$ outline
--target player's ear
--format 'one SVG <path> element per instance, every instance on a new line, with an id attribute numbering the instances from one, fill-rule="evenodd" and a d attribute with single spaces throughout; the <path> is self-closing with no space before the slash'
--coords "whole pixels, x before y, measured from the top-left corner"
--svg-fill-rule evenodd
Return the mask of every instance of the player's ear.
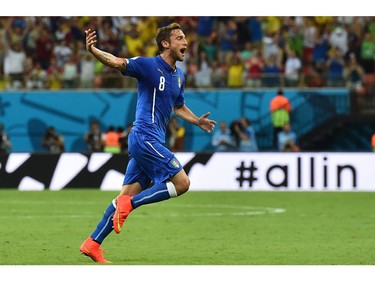
<path id="1" fill-rule="evenodd" d="M 165 40 L 164 39 L 161 43 L 164 49 L 169 49 L 169 42 Z"/>

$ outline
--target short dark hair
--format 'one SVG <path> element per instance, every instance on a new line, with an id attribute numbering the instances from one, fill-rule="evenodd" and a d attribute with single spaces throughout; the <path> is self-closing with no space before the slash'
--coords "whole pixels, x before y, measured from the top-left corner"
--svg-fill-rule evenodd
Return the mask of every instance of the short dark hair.
<path id="1" fill-rule="evenodd" d="M 168 25 L 163 27 L 158 28 L 156 35 L 156 39 L 155 39 L 159 50 L 161 53 L 165 50 L 162 44 L 162 41 L 166 41 L 170 43 L 170 39 L 171 33 L 173 30 L 180 29 L 181 31 L 181 26 L 177 23 L 172 23 Z"/>

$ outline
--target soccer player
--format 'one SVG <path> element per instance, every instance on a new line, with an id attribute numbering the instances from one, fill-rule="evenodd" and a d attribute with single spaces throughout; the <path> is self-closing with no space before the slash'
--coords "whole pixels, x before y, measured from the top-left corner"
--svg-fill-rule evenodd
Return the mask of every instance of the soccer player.
<path id="1" fill-rule="evenodd" d="M 114 230 L 119 234 L 128 215 L 135 209 L 143 205 L 158 202 L 182 195 L 189 190 L 190 181 L 181 164 L 170 150 L 164 146 L 166 130 L 172 112 L 184 120 L 197 126 L 208 133 L 214 130 L 216 121 L 209 119 L 210 111 L 198 117 L 186 106 L 184 98 L 184 83 L 185 79 L 183 71 L 176 67 L 176 62 L 184 60 L 187 44 L 187 40 L 179 24 L 173 23 L 157 30 L 156 39 L 160 55 L 148 58 L 144 57 L 126 58 L 117 57 L 96 47 L 97 37 L 96 32 L 90 29 L 86 30 L 86 50 L 102 63 L 119 71 L 124 75 L 136 78 L 138 82 L 138 97 L 135 120 L 128 139 L 129 162 L 127 167 L 121 192 L 109 205 L 93 233 L 84 241 L 80 248 L 81 252 L 96 262 L 109 263 L 103 256 L 103 251 L 100 246 L 104 239 Z"/>

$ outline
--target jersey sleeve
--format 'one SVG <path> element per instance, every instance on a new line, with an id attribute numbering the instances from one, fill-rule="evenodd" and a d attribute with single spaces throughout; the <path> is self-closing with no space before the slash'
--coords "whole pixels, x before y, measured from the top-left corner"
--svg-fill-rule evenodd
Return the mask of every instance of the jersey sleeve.
<path id="1" fill-rule="evenodd" d="M 132 57 L 134 58 L 127 59 L 127 66 L 125 72 L 122 72 L 123 75 L 126 76 L 132 77 L 137 79 L 141 79 L 144 75 L 143 70 L 146 69 L 147 69 L 147 62 L 146 58 L 140 57 Z"/>

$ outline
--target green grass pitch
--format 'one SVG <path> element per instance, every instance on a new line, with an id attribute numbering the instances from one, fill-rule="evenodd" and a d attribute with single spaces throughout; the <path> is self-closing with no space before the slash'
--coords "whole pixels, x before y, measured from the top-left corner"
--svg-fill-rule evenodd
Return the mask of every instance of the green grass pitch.
<path id="1" fill-rule="evenodd" d="M 102 244 L 102 248 L 106 251 L 105 257 L 116 265 L 375 265 L 375 193 L 357 192 L 254 192 L 250 191 L 228 192 L 212 192 L 190 191 L 183 196 L 155 204 L 143 206 L 135 210 L 128 218 L 121 233 L 112 232 Z M 79 249 L 80 245 L 94 230 L 108 204 L 119 192 L 114 192 L 84 189 L 53 191 L 22 192 L 3 188 L 0 192 L 0 221 L 1 231 L 0 265 L 93 265 L 92 260 L 80 254 Z"/>

